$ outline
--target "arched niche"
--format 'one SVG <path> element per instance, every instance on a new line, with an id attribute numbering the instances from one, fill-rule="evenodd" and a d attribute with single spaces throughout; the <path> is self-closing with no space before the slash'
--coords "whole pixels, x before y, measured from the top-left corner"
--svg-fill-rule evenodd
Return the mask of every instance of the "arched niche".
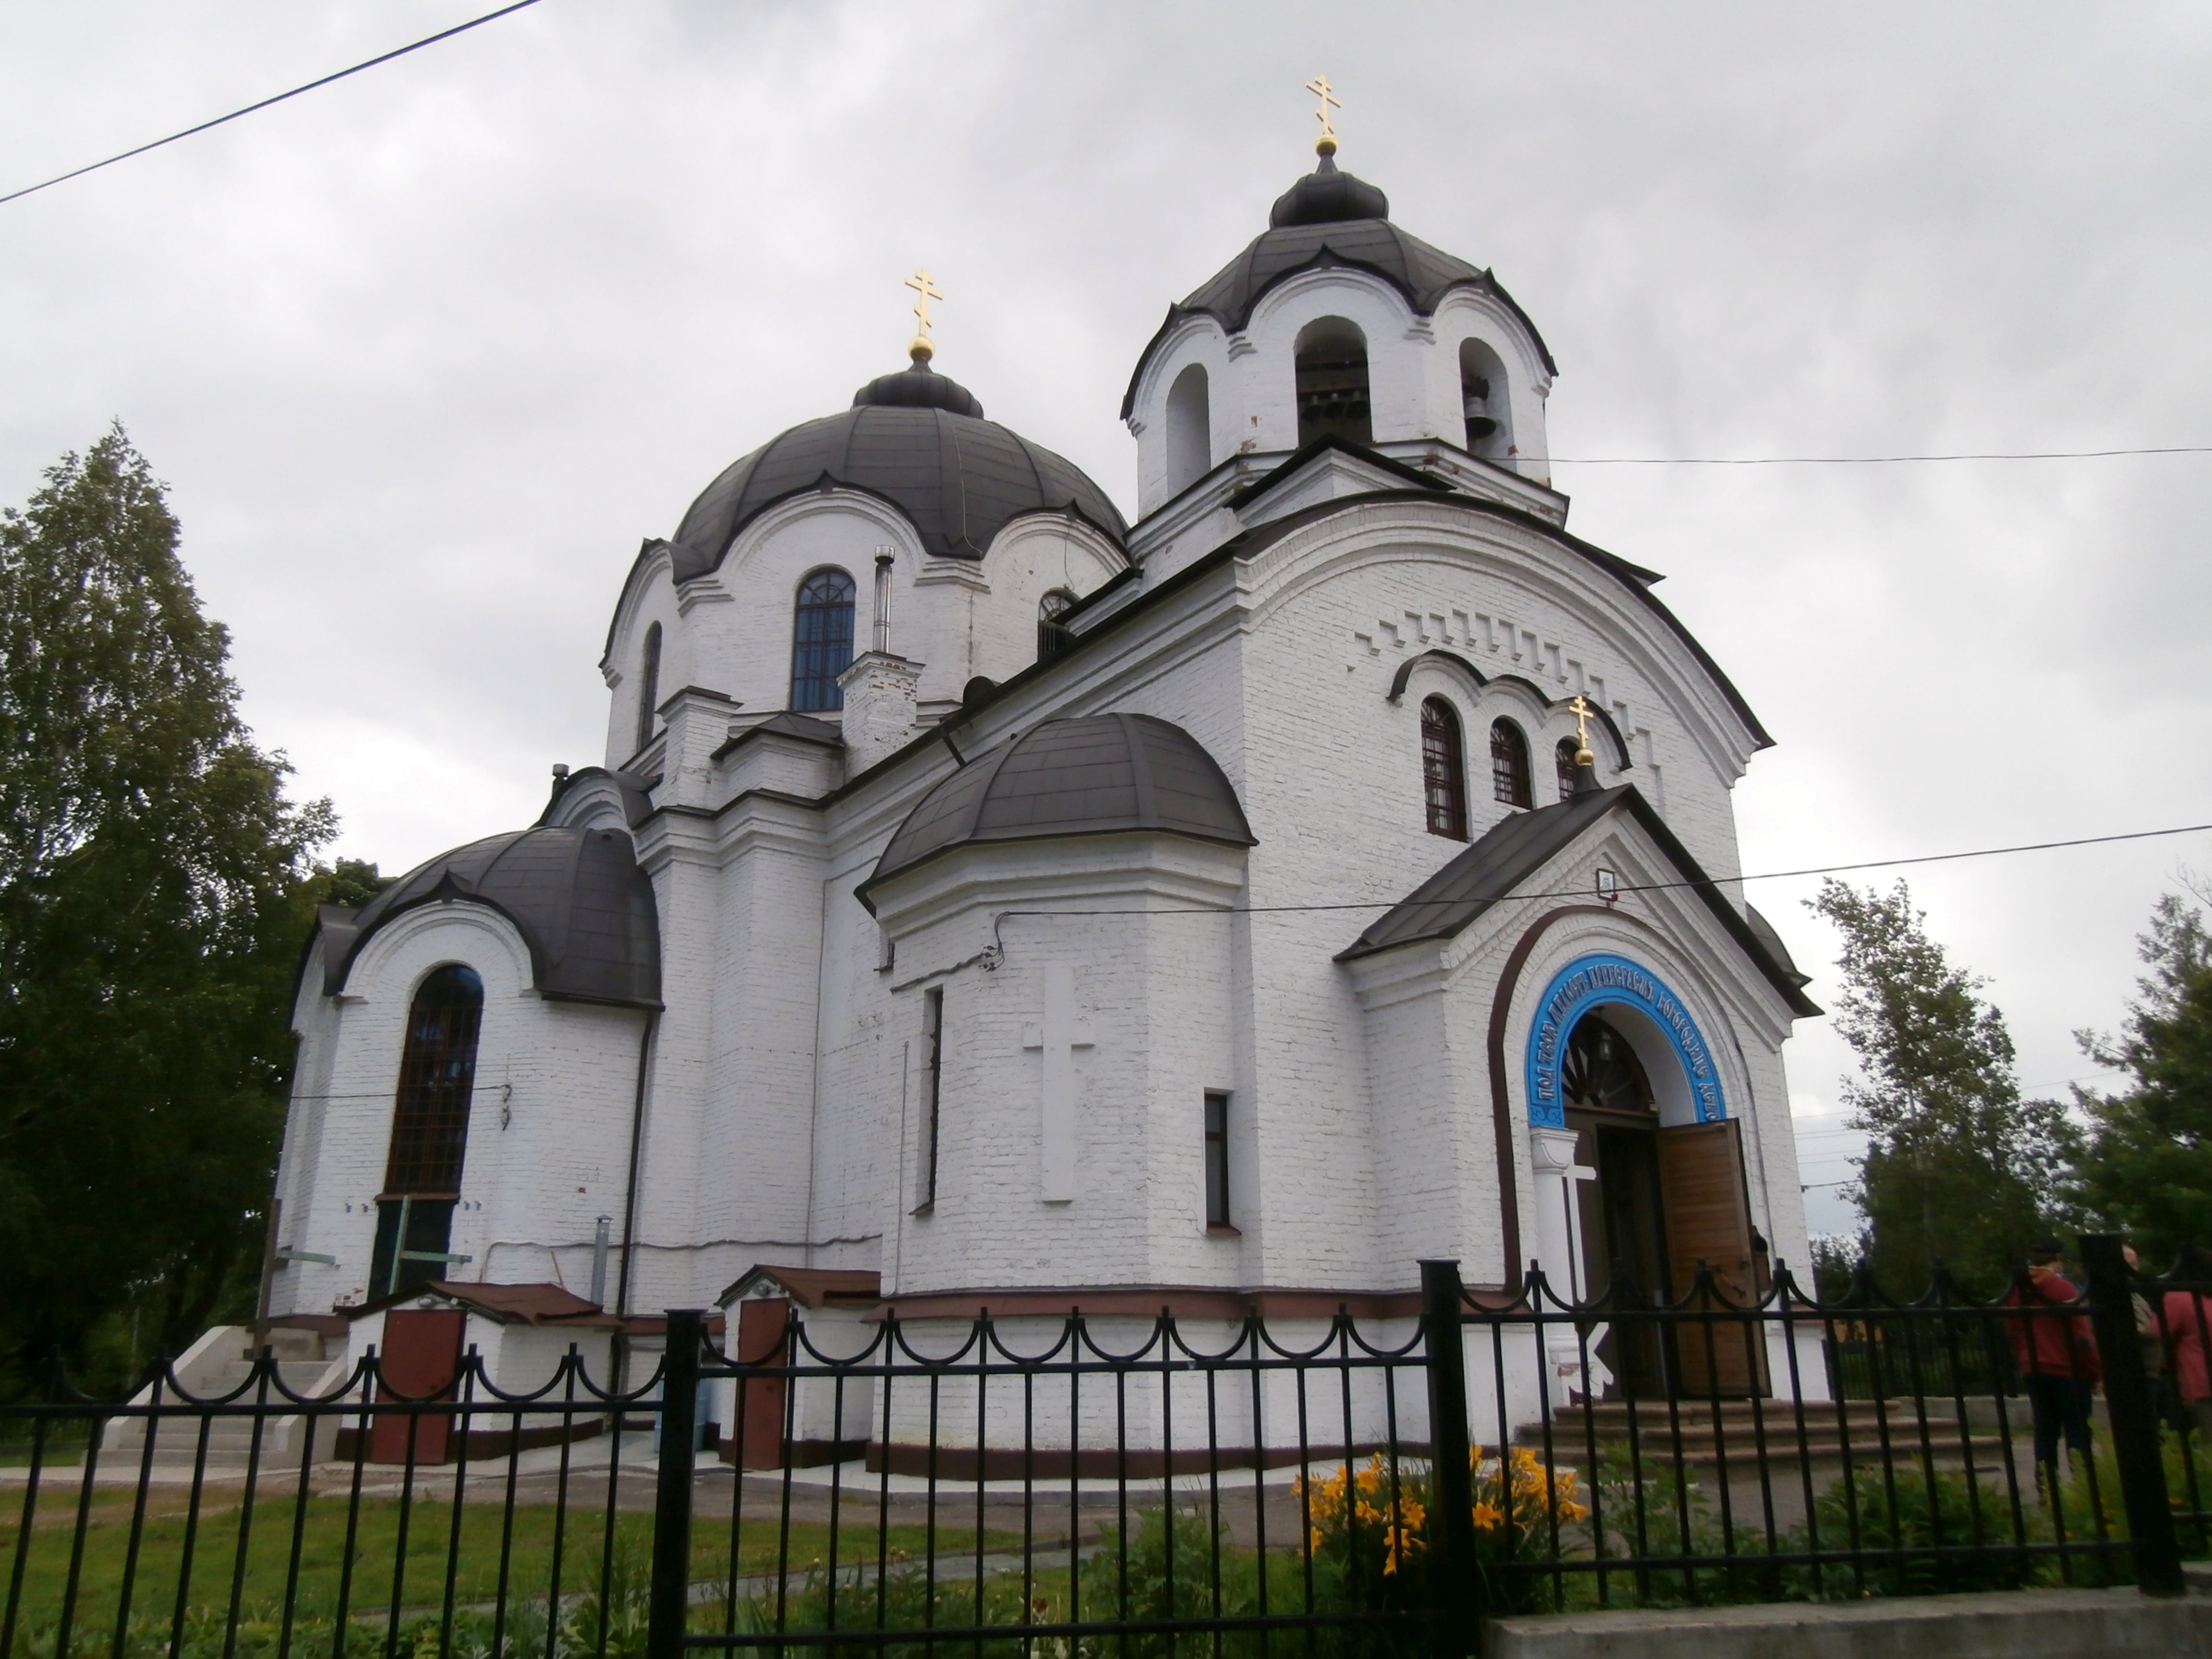
<path id="1" fill-rule="evenodd" d="M 1468 337 L 1459 347 L 1460 386 L 1465 444 L 1470 453 L 1503 462 L 1513 449 L 1510 386 L 1506 368 L 1496 350 L 1481 339 Z"/>
<path id="2" fill-rule="evenodd" d="M 1577 957 L 1555 973 L 1535 1005 L 1528 1039 L 1524 1067 L 1528 1122 L 1536 1128 L 1564 1128 L 1566 1102 L 1561 1076 L 1569 1037 L 1583 1015 L 1601 1008 L 1608 1024 L 1627 1040 L 1644 1068 L 1663 1126 L 1723 1121 L 1728 1116 L 1719 1071 L 1712 1052 L 1681 998 L 1649 967 L 1607 951 Z"/>
<path id="3" fill-rule="evenodd" d="M 1185 366 L 1171 384 L 1164 407 L 1164 436 L 1168 494 L 1173 496 L 1210 471 L 1212 453 L 1209 379 L 1205 366 L 1195 362 Z"/>
<path id="4" fill-rule="evenodd" d="M 1371 404 L 1366 336 L 1356 324 L 1340 316 L 1326 316 L 1307 324 L 1296 337 L 1294 360 L 1299 447 L 1331 436 L 1366 446 L 1373 443 Z"/>

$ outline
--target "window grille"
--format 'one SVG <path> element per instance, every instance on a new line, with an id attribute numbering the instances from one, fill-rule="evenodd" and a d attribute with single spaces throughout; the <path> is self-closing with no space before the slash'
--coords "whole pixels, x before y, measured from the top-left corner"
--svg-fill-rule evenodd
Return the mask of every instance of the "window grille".
<path id="1" fill-rule="evenodd" d="M 1510 720 L 1501 719 L 1492 724 L 1490 741 L 1494 798 L 1510 805 L 1526 808 L 1533 805 L 1528 743 L 1518 727 Z"/>
<path id="2" fill-rule="evenodd" d="M 1063 619 L 1076 604 L 1075 595 L 1066 590 L 1058 589 L 1047 592 L 1040 600 L 1038 615 L 1037 657 L 1040 661 L 1050 660 L 1062 653 L 1072 641 L 1072 634 Z"/>
<path id="3" fill-rule="evenodd" d="M 852 578 L 841 569 L 827 568 L 811 573 L 799 586 L 795 606 L 790 707 L 799 713 L 841 710 L 843 696 L 836 679 L 851 664 L 854 656 L 855 586 Z"/>
<path id="4" fill-rule="evenodd" d="M 1468 838 L 1468 811 L 1461 726 L 1454 709 L 1441 698 L 1430 698 L 1421 705 L 1421 734 L 1427 830 L 1431 833 L 1463 841 Z"/>
<path id="5" fill-rule="evenodd" d="M 1579 747 L 1577 738 L 1566 738 L 1559 740 L 1555 750 L 1557 777 L 1560 799 L 1565 799 L 1574 794 L 1580 770 L 1577 761 Z"/>
<path id="6" fill-rule="evenodd" d="M 1231 1224 L 1229 1152 L 1227 1139 L 1228 1093 L 1209 1091 L 1204 1097 L 1204 1135 L 1206 1226 L 1227 1229 Z"/>
<path id="7" fill-rule="evenodd" d="M 483 1001 L 482 981 L 472 969 L 455 964 L 438 969 L 422 983 L 412 1002 L 404 1048 L 386 1182 L 386 1193 L 449 1196 L 458 1193 L 462 1173 Z"/>

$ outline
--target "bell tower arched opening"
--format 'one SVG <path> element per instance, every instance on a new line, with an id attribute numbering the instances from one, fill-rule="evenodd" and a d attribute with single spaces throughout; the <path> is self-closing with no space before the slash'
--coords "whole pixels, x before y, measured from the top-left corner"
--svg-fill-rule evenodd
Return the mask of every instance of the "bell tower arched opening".
<path id="1" fill-rule="evenodd" d="M 1373 441 L 1366 340 L 1359 327 L 1346 319 L 1332 316 L 1316 319 L 1299 332 L 1294 349 L 1299 447 L 1331 436 L 1369 446 Z"/>
<path id="2" fill-rule="evenodd" d="M 1495 350 L 1482 340 L 1469 337 L 1458 348 L 1465 446 L 1470 453 L 1503 462 L 1513 451 L 1507 370 Z"/>
<path id="3" fill-rule="evenodd" d="M 1165 409 L 1166 431 L 1167 491 L 1172 496 L 1204 476 L 1211 468 L 1210 389 L 1207 372 L 1202 364 L 1190 363 L 1179 373 L 1170 388 Z"/>

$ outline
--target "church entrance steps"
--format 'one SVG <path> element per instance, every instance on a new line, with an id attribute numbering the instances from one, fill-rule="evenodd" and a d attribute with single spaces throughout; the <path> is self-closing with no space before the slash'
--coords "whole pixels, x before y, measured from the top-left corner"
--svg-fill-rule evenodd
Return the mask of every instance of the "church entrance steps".
<path id="1" fill-rule="evenodd" d="M 173 1421 L 156 1433 L 150 1462 L 162 1472 L 187 1471 L 201 1459 L 204 1437 L 206 1467 L 212 1471 L 241 1474 L 256 1449 L 255 1416 L 208 1414 L 191 1423 Z M 218 1326 L 176 1363 L 173 1371 L 181 1389 L 200 1401 L 230 1401 L 239 1409 L 257 1404 L 249 1330 Z M 272 1332 L 275 1368 L 264 1407 L 281 1409 L 287 1403 L 277 1384 L 296 1395 L 321 1397 L 337 1391 L 349 1372 L 344 1356 L 325 1358 L 321 1339 L 308 1332 Z M 258 1449 L 261 1463 L 299 1464 L 310 1421 L 301 1413 L 259 1418 Z M 112 1468 L 140 1467 L 145 1460 L 146 1419 L 124 1417 L 111 1419 L 101 1439 L 101 1456 Z M 316 1457 L 327 1456 L 337 1423 L 327 1417 L 316 1420 Z M 132 1398 L 136 1407 L 153 1403 L 156 1391 L 151 1383 Z M 163 1403 L 175 1403 L 179 1393 L 164 1381 L 159 1391 Z"/>
<path id="2" fill-rule="evenodd" d="M 1601 1458 L 1637 1456 L 1648 1464 L 1713 1468 L 1725 1461 L 1733 1474 L 1751 1470 L 1764 1458 L 1778 1479 L 1803 1460 L 1821 1466 L 1841 1465 L 1847 1445 L 1854 1461 L 1880 1462 L 1886 1445 L 1893 1459 L 1932 1458 L 1939 1467 L 1956 1468 L 1970 1450 L 1978 1467 L 2001 1468 L 2008 1450 L 1992 1413 L 1970 1408 L 1963 1428 L 1954 1401 L 1936 1400 L 1804 1404 L 1739 1400 L 1601 1404 L 1573 1407 L 1552 1419 L 1549 1428 L 1553 1460 L 1566 1468 L 1586 1464 L 1593 1442 Z M 1514 1446 L 1541 1453 L 1545 1447 L 1545 1424 L 1522 1423 L 1512 1436 Z M 2011 1425 L 2016 1437 L 2026 1430 L 2024 1406 Z"/>

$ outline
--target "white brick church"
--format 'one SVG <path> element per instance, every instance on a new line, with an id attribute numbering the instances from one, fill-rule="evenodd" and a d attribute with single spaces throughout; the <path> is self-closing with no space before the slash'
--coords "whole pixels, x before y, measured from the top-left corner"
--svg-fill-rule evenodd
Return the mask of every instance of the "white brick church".
<path id="1" fill-rule="evenodd" d="M 1074 466 L 994 422 L 917 338 L 909 366 L 737 459 L 622 580 L 600 665 L 611 694 L 604 765 L 557 773 L 538 822 L 433 859 L 359 910 L 324 911 L 297 991 L 301 1058 L 283 1159 L 276 1313 L 362 1317 L 424 1294 L 624 1316 L 760 1297 L 918 1322 L 1028 1314 L 1408 1314 L 1422 1257 L 1457 1257 L 1468 1284 L 1513 1287 L 1535 1261 L 1555 1287 L 1679 1297 L 1701 1260 L 1744 1295 L 1806 1245 L 1782 1054 L 1807 982 L 1741 890 L 1730 791 L 1768 738 L 1737 689 L 1655 592 L 1657 574 L 1573 536 L 1546 458 L 1552 356 L 1493 276 L 1392 224 L 1382 191 L 1336 168 L 1327 138 L 1318 167 L 1275 202 L 1266 230 L 1169 314 L 1138 357 L 1121 407 L 1140 460 L 1134 521 Z"/>

